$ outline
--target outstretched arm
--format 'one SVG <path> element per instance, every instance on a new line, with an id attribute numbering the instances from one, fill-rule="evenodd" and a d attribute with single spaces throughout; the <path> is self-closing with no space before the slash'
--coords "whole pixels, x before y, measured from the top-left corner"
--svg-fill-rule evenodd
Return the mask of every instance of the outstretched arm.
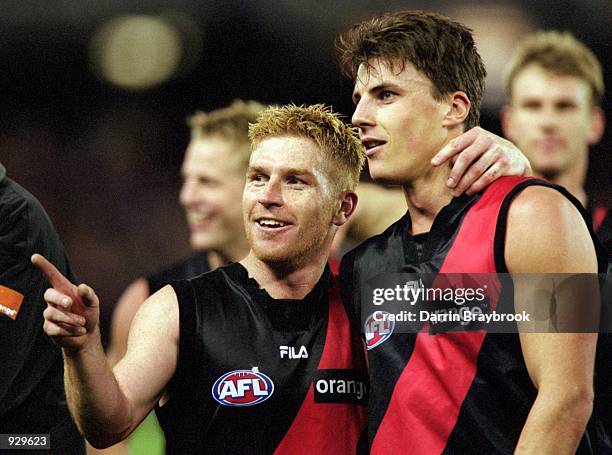
<path id="1" fill-rule="evenodd" d="M 555 292 L 557 309 L 569 307 L 577 309 L 568 313 L 573 320 L 598 309 L 597 264 L 594 247 L 585 223 L 574 206 L 556 190 L 543 187 L 529 187 L 516 197 L 510 207 L 505 245 L 505 256 L 507 267 L 511 273 L 530 274 L 531 280 L 523 274 L 515 282 L 515 305 L 521 305 L 533 297 L 529 281 L 533 281 L 535 274 L 539 277 L 550 277 L 551 282 L 561 274 L 593 274 L 592 287 L 587 282 L 586 292 L 572 293 Z M 520 436 L 516 453 L 562 454 L 574 453 L 584 432 L 592 410 L 594 357 L 597 333 L 520 333 L 521 348 L 529 374 L 538 392 Z M 547 295 L 539 285 L 537 305 L 548 305 L 553 294 L 554 282 Z"/>
<path id="2" fill-rule="evenodd" d="M 472 194 L 480 191 L 501 176 L 508 175 L 530 176 L 532 173 L 529 161 L 513 143 L 479 127 L 474 127 L 453 140 L 432 158 L 432 165 L 438 167 L 450 159 L 453 164 L 447 184 L 453 196 L 458 196 L 463 193 Z"/>
<path id="3" fill-rule="evenodd" d="M 130 335 L 127 354 L 112 371 L 109 367 L 101 344 L 99 326 L 99 301 L 93 290 L 89 286 L 82 284 L 77 287 L 65 278 L 56 268 L 40 255 L 34 255 L 31 260 L 47 277 L 53 288 L 46 291 L 45 298 L 48 306 L 44 313 L 44 330 L 61 347 L 64 355 L 66 392 L 70 408 L 81 431 L 94 447 L 107 447 L 127 437 L 158 401 L 175 370 L 178 356 L 179 323 L 177 298 L 172 288 L 167 286 L 146 301 L 136 315 Z"/>
<path id="4" fill-rule="evenodd" d="M 112 366 L 115 366 L 125 355 L 127 351 L 127 346 L 130 328 L 136 314 L 138 310 L 146 299 L 150 296 L 148 281 L 144 278 L 139 278 L 128 286 L 117 302 L 113 311 L 110 330 L 109 344 L 107 350 L 107 356 Z"/>
<path id="5" fill-rule="evenodd" d="M 136 314 L 143 303 L 149 296 L 149 286 L 146 278 L 139 278 L 130 285 L 123 293 L 120 297 L 113 311 L 110 330 L 109 344 L 106 351 L 107 358 L 112 368 L 124 357 L 127 351 L 127 347 L 130 328 Z M 129 447 L 126 439 L 107 449 L 101 450 L 96 450 L 90 447 L 87 450 L 88 455 L 125 455 L 129 454 Z"/>

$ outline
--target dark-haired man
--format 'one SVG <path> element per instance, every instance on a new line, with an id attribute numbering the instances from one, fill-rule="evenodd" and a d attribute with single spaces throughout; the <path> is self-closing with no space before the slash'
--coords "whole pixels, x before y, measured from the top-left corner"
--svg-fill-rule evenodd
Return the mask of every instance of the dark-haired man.
<path id="1" fill-rule="evenodd" d="M 359 285 L 380 276 L 409 271 L 417 273 L 596 273 L 603 265 L 603 255 L 598 258 L 589 229 L 578 211 L 579 203 L 561 188 L 534 179 L 502 178 L 475 196 L 454 198 L 445 185 L 450 174 L 448 167 L 430 168 L 430 163 L 439 149 L 458 140 L 463 132 L 477 125 L 486 72 L 468 28 L 434 13 L 399 12 L 382 15 L 356 25 L 340 37 L 339 44 L 344 69 L 355 81 L 353 122 L 359 129 L 373 179 L 403 186 L 409 213 L 381 235 L 371 239 L 344 257 L 341 275 L 345 296 L 352 309 L 354 323 L 360 328 L 362 297 Z M 589 452 L 591 444 L 599 444 L 598 433 L 583 437 L 592 409 L 596 333 L 541 333 L 497 334 L 483 332 L 436 333 L 427 322 L 415 333 L 387 333 L 368 347 L 371 383 L 369 430 L 372 453 L 555 453 Z M 515 303 L 526 299 L 526 289 L 515 287 Z"/>

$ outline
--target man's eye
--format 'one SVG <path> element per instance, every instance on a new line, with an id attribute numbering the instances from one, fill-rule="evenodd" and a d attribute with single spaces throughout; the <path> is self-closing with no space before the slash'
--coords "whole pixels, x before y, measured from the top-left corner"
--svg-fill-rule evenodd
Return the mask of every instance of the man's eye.
<path id="1" fill-rule="evenodd" d="M 535 110 L 540 109 L 541 105 L 539 102 L 535 101 L 529 101 L 522 104 L 523 108 L 530 110 Z"/>
<path id="2" fill-rule="evenodd" d="M 576 104 L 570 101 L 563 101 L 558 103 L 557 102 L 556 108 L 559 110 L 571 110 L 575 108 L 576 106 Z"/>
<path id="3" fill-rule="evenodd" d="M 304 181 L 296 177 L 292 177 L 288 179 L 288 183 L 291 184 L 303 184 L 304 182 Z"/>
<path id="4" fill-rule="evenodd" d="M 380 93 L 381 100 L 387 100 L 393 97 L 394 93 L 390 91 L 386 90 L 385 90 Z"/>
<path id="5" fill-rule="evenodd" d="M 262 182 L 266 180 L 265 176 L 262 174 L 254 174 L 249 177 L 249 179 L 250 181 L 255 182 Z"/>

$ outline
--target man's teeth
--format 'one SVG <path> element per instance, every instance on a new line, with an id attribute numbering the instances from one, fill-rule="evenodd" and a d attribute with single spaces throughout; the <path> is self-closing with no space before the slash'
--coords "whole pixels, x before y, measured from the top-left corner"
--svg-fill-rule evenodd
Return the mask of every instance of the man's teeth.
<path id="1" fill-rule="evenodd" d="M 364 145 L 366 148 L 366 149 L 370 149 L 380 145 L 384 144 L 384 141 L 366 141 L 365 140 Z"/>
<path id="2" fill-rule="evenodd" d="M 258 224 L 263 226 L 278 227 L 283 227 L 287 225 L 286 223 L 279 221 L 275 220 L 263 219 L 258 221 Z"/>
<path id="3" fill-rule="evenodd" d="M 188 220 L 193 223 L 201 223 L 207 221 L 209 217 L 207 216 L 194 214 L 190 214 L 189 216 L 188 214 Z"/>

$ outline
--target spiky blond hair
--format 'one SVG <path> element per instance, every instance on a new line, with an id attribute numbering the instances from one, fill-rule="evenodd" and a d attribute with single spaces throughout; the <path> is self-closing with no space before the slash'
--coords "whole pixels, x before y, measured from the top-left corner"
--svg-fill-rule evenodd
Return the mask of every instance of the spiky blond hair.
<path id="1" fill-rule="evenodd" d="M 337 190 L 354 190 L 358 182 L 365 160 L 364 148 L 359 139 L 356 129 L 347 125 L 341 120 L 340 115 L 324 104 L 308 105 L 296 105 L 292 104 L 279 107 L 270 107 L 261 113 L 257 121 L 249 127 L 249 137 L 251 141 L 252 148 L 256 149 L 263 140 L 273 137 L 294 136 L 313 140 L 325 155 L 326 161 L 330 166 L 333 177 L 332 181 Z"/>

